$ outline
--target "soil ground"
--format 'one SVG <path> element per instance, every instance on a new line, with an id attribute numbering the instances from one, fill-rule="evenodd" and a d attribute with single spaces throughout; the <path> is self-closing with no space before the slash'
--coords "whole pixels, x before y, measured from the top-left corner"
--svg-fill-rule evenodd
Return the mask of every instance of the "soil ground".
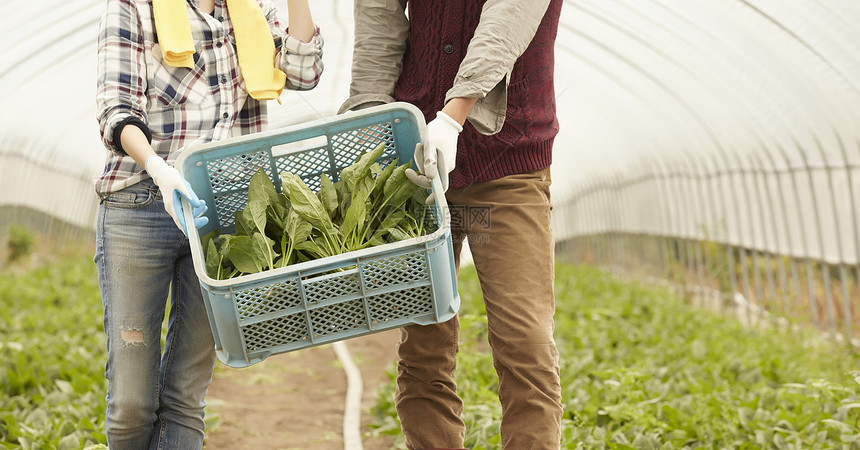
<path id="1" fill-rule="evenodd" d="M 272 356 L 260 363 L 241 369 L 230 368 L 219 363 L 207 397 L 210 408 L 218 414 L 219 424 L 207 435 L 204 450 L 285 449 L 318 450 L 343 449 L 342 433 L 344 405 L 347 383 L 342 367 L 330 345 L 326 345 Z M 398 330 L 391 330 L 345 341 L 354 361 L 361 372 L 364 386 L 362 398 L 362 432 L 368 431 L 369 409 L 375 402 L 378 385 L 387 380 L 386 371 L 393 366 Z M 362 446 L 366 450 L 382 450 L 392 448 L 393 437 L 386 436 L 381 438 L 365 439 Z"/>

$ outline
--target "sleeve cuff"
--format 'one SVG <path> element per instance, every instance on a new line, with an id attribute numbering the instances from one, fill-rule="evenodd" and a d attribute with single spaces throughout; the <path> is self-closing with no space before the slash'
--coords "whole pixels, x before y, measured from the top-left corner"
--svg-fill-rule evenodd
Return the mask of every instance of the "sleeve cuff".
<path id="1" fill-rule="evenodd" d="M 466 118 L 475 127 L 478 132 L 484 135 L 492 135 L 498 133 L 503 126 L 506 118 L 507 96 L 507 86 L 509 78 L 506 76 L 500 81 L 487 93 L 483 95 L 480 85 L 469 81 L 454 85 L 446 94 L 445 103 L 456 97 L 479 98 Z"/>
<path id="2" fill-rule="evenodd" d="M 323 45 L 323 40 L 318 26 L 315 26 L 315 32 L 310 42 L 305 42 L 289 34 L 289 29 L 287 29 L 283 39 L 282 52 L 287 53 L 301 55 L 313 55 L 321 52 Z"/>
<path id="3" fill-rule="evenodd" d="M 121 139 L 121 135 L 123 128 L 127 125 L 133 125 L 138 127 L 144 134 L 151 145 L 152 140 L 152 136 L 151 132 L 145 123 L 135 116 L 128 116 L 120 122 L 114 127 L 112 135 L 113 139 L 113 142 L 117 152 L 122 155 L 127 155 L 127 152 L 122 148 Z"/>
<path id="4" fill-rule="evenodd" d="M 341 106 L 338 111 L 338 115 L 348 111 L 355 111 L 374 106 L 390 103 L 396 101 L 393 97 L 383 94 L 362 94 L 349 97 Z"/>

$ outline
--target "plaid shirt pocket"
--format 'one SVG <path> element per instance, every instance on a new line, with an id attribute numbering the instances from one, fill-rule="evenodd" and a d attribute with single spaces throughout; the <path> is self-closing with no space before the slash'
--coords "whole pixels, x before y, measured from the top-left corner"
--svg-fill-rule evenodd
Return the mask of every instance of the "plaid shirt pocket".
<path id="1" fill-rule="evenodd" d="M 145 56 L 152 56 L 146 59 L 146 66 L 149 73 L 148 78 L 147 97 L 152 101 L 152 105 L 164 108 L 171 108 L 181 104 L 188 104 L 195 105 L 211 100 L 210 89 L 205 74 L 205 62 L 201 52 L 194 53 L 195 67 L 191 69 L 184 67 L 172 67 L 164 61 L 159 43 L 153 43 Z"/>

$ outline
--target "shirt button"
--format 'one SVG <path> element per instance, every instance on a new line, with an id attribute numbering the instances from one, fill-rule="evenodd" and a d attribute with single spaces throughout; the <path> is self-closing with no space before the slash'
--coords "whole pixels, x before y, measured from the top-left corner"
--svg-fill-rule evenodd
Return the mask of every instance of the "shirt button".
<path id="1" fill-rule="evenodd" d="M 224 17 L 222 16 L 220 17 L 218 17 L 219 22 L 223 22 L 224 21 Z"/>
<path id="2" fill-rule="evenodd" d="M 222 84 L 226 84 L 227 82 L 227 77 L 224 75 L 222 75 L 220 79 L 220 80 Z"/>
<path id="3" fill-rule="evenodd" d="M 229 116 L 230 115 L 226 112 L 222 114 L 222 117 L 225 119 L 227 119 Z"/>
<path id="4" fill-rule="evenodd" d="M 443 50 L 446 54 L 451 54 L 454 52 L 454 48 L 453 44 L 449 43 L 444 45 Z"/>
<path id="5" fill-rule="evenodd" d="M 216 45 L 216 47 L 220 48 L 223 45 L 222 42 L 217 42 Z"/>

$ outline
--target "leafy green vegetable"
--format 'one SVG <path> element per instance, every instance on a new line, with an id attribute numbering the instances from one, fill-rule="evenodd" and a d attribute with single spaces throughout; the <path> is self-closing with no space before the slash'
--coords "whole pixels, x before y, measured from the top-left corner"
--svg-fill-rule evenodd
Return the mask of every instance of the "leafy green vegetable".
<path id="1" fill-rule="evenodd" d="M 425 202 L 428 192 L 411 183 L 404 173 L 411 163 L 400 165 L 396 159 L 383 166 L 378 161 L 385 149 L 384 143 L 359 156 L 354 163 L 341 171 L 340 180 L 334 181 L 324 173 L 320 175 L 320 189 L 315 194 L 301 177 L 290 172 L 279 173 L 283 193 L 279 193 L 264 169 L 260 169 L 250 180 L 247 205 L 234 213 L 235 229 L 233 234 L 210 233 L 202 238 L 207 275 L 217 279 L 225 279 L 343 253 L 423 235 L 429 232 Z"/>
<path id="2" fill-rule="evenodd" d="M 274 185 L 264 171 L 258 171 L 252 178 L 250 182 L 248 195 L 249 199 L 249 204 L 252 200 L 265 206 L 265 210 L 266 218 L 278 229 L 283 229 L 288 206 L 285 196 L 278 194 Z"/>
<path id="3" fill-rule="evenodd" d="M 231 240 L 228 255 L 234 266 L 242 272 L 251 273 L 262 271 L 263 267 L 259 260 L 260 260 L 256 254 L 254 243 L 250 236 L 238 235 Z"/>
<path id="4" fill-rule="evenodd" d="M 364 199 L 367 196 L 363 190 L 358 192 L 357 199 L 354 199 L 346 212 L 343 223 L 340 230 L 344 239 L 352 239 L 354 241 L 355 236 L 364 225 L 367 218 L 367 211 Z"/>
<path id="5" fill-rule="evenodd" d="M 321 184 L 321 188 L 318 194 L 321 202 L 328 213 L 330 218 L 334 218 L 339 205 L 337 192 L 333 183 L 326 174 L 320 174 Z"/>
<path id="6" fill-rule="evenodd" d="M 292 208 L 304 219 L 311 223 L 316 229 L 329 231 L 335 227 L 322 203 L 301 178 L 288 172 L 281 173 L 282 183 L 288 191 Z"/>
<path id="7" fill-rule="evenodd" d="M 380 143 L 373 151 L 362 154 L 355 163 L 348 167 L 344 168 L 341 172 L 341 177 L 346 183 L 350 190 L 354 191 L 359 182 L 363 180 L 370 174 L 371 166 L 376 160 L 380 158 L 385 149 L 384 144 Z"/>

